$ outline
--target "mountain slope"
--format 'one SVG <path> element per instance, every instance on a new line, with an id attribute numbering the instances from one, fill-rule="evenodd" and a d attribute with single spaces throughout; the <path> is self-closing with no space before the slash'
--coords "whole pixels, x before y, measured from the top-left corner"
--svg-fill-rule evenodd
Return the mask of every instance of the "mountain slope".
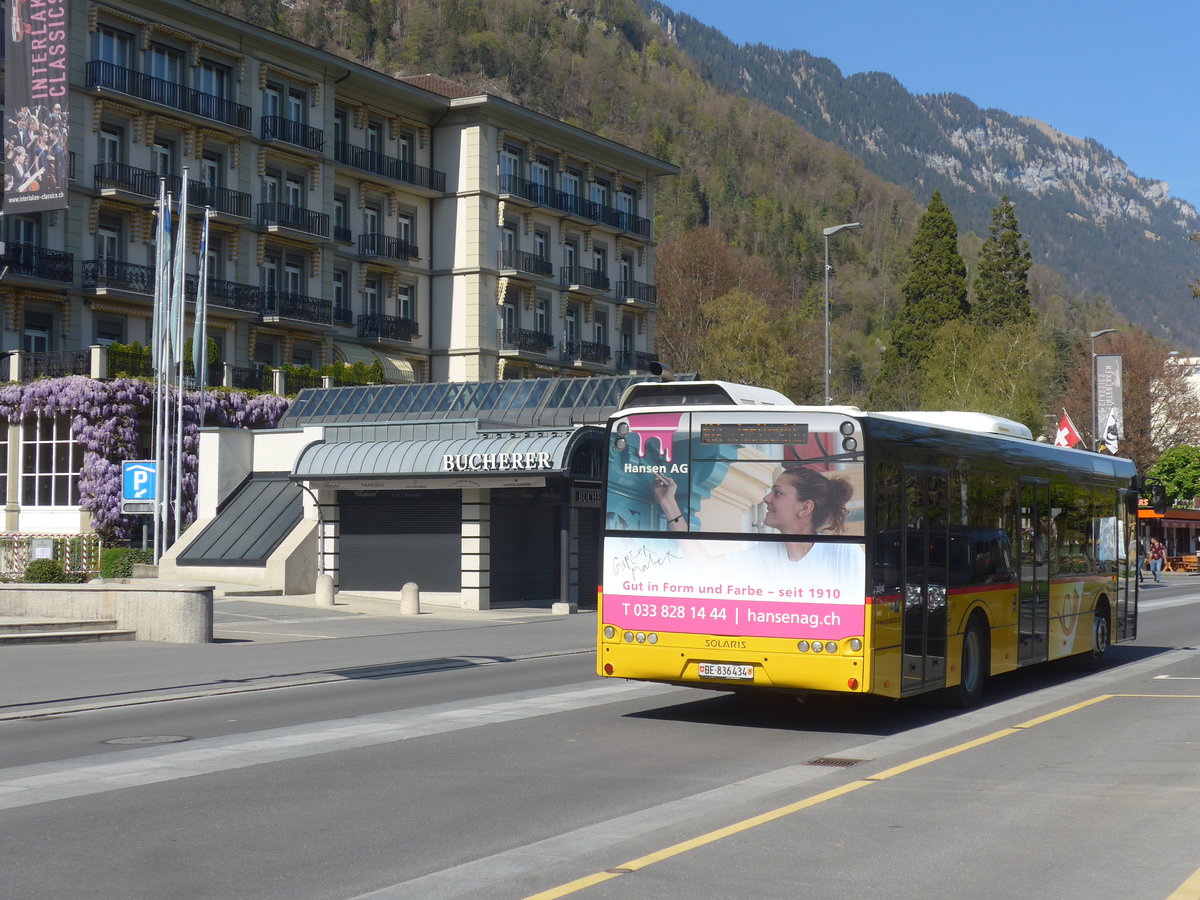
<path id="1" fill-rule="evenodd" d="M 958 94 L 913 96 L 890 74 L 868 73 L 844 77 L 834 63 L 798 50 L 784 51 L 761 45 L 735 45 L 720 32 L 652 0 L 638 1 L 715 86 L 742 94 L 792 117 L 815 135 L 847 148 L 883 179 L 908 188 L 923 202 L 939 189 L 962 229 L 985 235 L 991 210 L 1006 192 L 1017 206 L 1022 232 L 1028 237 L 1035 260 L 1058 270 L 1076 295 L 1104 294 L 1128 318 L 1182 348 L 1200 349 L 1200 329 L 1188 285 L 1200 267 L 1200 257 L 1186 236 L 1200 227 L 1195 207 L 1168 195 L 1165 182 L 1136 177 L 1122 160 L 1096 141 L 1068 136 L 1040 122 L 993 109 L 985 110 Z"/>

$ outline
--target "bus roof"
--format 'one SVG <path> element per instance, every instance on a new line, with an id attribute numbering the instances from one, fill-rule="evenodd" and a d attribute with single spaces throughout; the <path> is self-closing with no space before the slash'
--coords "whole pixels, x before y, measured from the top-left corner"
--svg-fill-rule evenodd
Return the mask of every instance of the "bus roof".
<path id="1" fill-rule="evenodd" d="M 673 381 L 669 382 L 645 382 L 631 385 L 622 394 L 618 408 L 622 410 L 632 407 L 704 406 L 769 406 L 796 407 L 795 403 L 780 392 L 765 388 L 719 381 Z"/>
<path id="2" fill-rule="evenodd" d="M 922 424 L 978 433 L 1003 435 L 1032 441 L 1032 432 L 1028 427 L 1017 421 L 984 413 L 961 411 L 890 411 L 871 414 L 880 417 L 885 417 Z"/>

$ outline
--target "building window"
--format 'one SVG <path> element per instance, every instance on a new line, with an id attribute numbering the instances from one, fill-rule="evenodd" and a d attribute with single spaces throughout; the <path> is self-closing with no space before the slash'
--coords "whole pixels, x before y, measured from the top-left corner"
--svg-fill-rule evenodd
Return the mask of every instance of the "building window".
<path id="1" fill-rule="evenodd" d="M 95 239 L 96 259 L 100 264 L 100 268 L 106 277 L 115 277 L 115 264 L 121 260 L 121 224 L 119 220 L 103 216 L 98 223 Z"/>
<path id="2" fill-rule="evenodd" d="M 206 59 L 201 59 L 197 72 L 197 89 L 203 93 L 222 99 L 230 99 L 230 92 L 231 75 L 229 67 Z"/>
<path id="3" fill-rule="evenodd" d="M 562 174 L 562 191 L 572 197 L 580 197 L 581 174 L 572 170 L 568 170 Z"/>
<path id="4" fill-rule="evenodd" d="M 122 161 L 123 137 L 122 130 L 116 126 L 106 124 L 101 126 L 98 138 L 99 163 L 118 164 Z"/>
<path id="5" fill-rule="evenodd" d="M 214 234 L 210 232 L 206 256 L 206 278 L 209 282 L 222 280 L 224 273 L 224 238 L 220 235 Z"/>
<path id="6" fill-rule="evenodd" d="M 576 343 L 579 339 L 578 323 L 579 319 L 579 309 L 577 305 L 571 304 L 567 309 L 565 319 L 565 340 L 569 343 Z"/>
<path id="7" fill-rule="evenodd" d="M 598 247 L 593 247 L 593 262 L 594 268 L 601 276 L 607 276 L 607 253 L 606 249 Z"/>
<path id="8" fill-rule="evenodd" d="M 22 335 L 22 350 L 27 353 L 42 353 L 50 350 L 53 324 L 53 317 L 50 313 L 27 309 L 24 313 Z"/>
<path id="9" fill-rule="evenodd" d="M 414 227 L 412 215 L 404 214 L 397 215 L 397 237 L 407 245 L 412 246 L 414 237 Z"/>
<path id="10" fill-rule="evenodd" d="M 178 49 L 154 43 L 147 52 L 147 74 L 151 76 L 173 84 L 183 84 L 184 54 Z"/>
<path id="11" fill-rule="evenodd" d="M 502 313 L 504 334 L 506 340 L 511 340 L 515 338 L 516 333 L 518 326 L 518 309 L 516 304 L 507 302 L 502 307 Z"/>
<path id="12" fill-rule="evenodd" d="M 601 181 L 594 181 L 591 185 L 591 195 L 590 199 L 597 204 L 604 206 L 608 206 L 609 188 L 608 183 Z"/>
<path id="13" fill-rule="evenodd" d="M 156 137 L 152 149 L 152 169 L 159 176 L 168 177 L 174 174 L 173 155 L 173 144 L 169 141 Z"/>
<path id="14" fill-rule="evenodd" d="M 297 366 L 307 366 L 311 368 L 315 368 L 316 354 L 315 348 L 308 344 L 301 344 L 297 343 L 293 348 L 292 359 L 292 365 Z"/>
<path id="15" fill-rule="evenodd" d="M 9 423 L 3 420 L 0 424 L 0 497 L 6 501 L 8 496 L 8 472 L 9 450 Z"/>
<path id="16" fill-rule="evenodd" d="M 276 351 L 276 345 L 274 340 L 260 338 L 256 341 L 254 360 L 258 364 L 272 367 L 275 365 Z"/>
<path id="17" fill-rule="evenodd" d="M 133 50 L 133 35 L 119 31 L 107 25 L 101 25 L 95 33 L 95 47 L 94 56 L 96 60 L 128 69 L 132 68 Z"/>
<path id="18" fill-rule="evenodd" d="M 82 447 L 71 438 L 70 416 L 32 416 L 25 419 L 22 431 L 22 504 L 26 506 L 73 506 L 79 503 L 78 479 L 82 461 Z"/>
<path id="19" fill-rule="evenodd" d="M 596 344 L 603 346 L 608 346 L 608 315 L 606 311 L 597 310 L 594 314 L 593 325 L 594 323 L 594 340 Z"/>
<path id="20" fill-rule="evenodd" d="M 333 271 L 333 305 L 335 318 L 344 319 L 347 308 L 347 271 L 338 269 Z"/>
<path id="21" fill-rule="evenodd" d="M 40 244 L 38 222 L 35 218 L 24 216 L 8 216 L 8 239 L 19 246 L 33 248 Z"/>
<path id="22" fill-rule="evenodd" d="M 383 150 L 383 130 L 381 124 L 375 121 L 368 121 L 366 129 L 366 140 L 367 144 L 366 149 L 373 154 L 382 154 Z"/>
<path id="23" fill-rule="evenodd" d="M 95 322 L 95 343 L 104 346 L 108 346 L 114 343 L 125 343 L 125 319 L 112 317 L 102 318 L 98 317 Z"/>
<path id="24" fill-rule="evenodd" d="M 223 183 L 223 157 L 218 153 L 206 150 L 200 162 L 200 173 L 202 183 L 209 188 L 220 188 Z"/>
<path id="25" fill-rule="evenodd" d="M 521 169 L 522 163 L 518 151 L 506 147 L 500 154 L 500 174 L 503 180 L 507 176 L 514 176 L 519 177 L 522 173 Z M 508 185 L 502 184 L 502 189 L 511 189 Z"/>
<path id="26" fill-rule="evenodd" d="M 363 223 L 364 233 L 370 235 L 377 235 L 381 233 L 380 223 L 381 217 L 381 212 L 379 208 L 375 206 L 369 205 L 363 208 Z"/>
<path id="27" fill-rule="evenodd" d="M 550 334 L 549 319 L 549 300 L 544 298 L 538 298 L 535 310 L 535 329 L 538 333 L 545 334 Z"/>
<path id="28" fill-rule="evenodd" d="M 307 101 L 307 97 L 305 93 L 297 89 L 293 89 L 289 91 L 287 101 L 287 117 L 290 121 L 302 124 L 306 124 L 307 120 L 306 115 Z"/>
<path id="29" fill-rule="evenodd" d="M 414 294 L 414 288 L 410 285 L 401 285 L 398 289 L 397 297 L 398 303 L 398 314 L 400 318 L 415 321 Z"/>
<path id="30" fill-rule="evenodd" d="M 364 282 L 363 296 L 364 302 L 364 312 L 368 315 L 378 315 L 380 310 L 381 284 L 379 278 L 367 278 Z"/>
<path id="31" fill-rule="evenodd" d="M 548 252 L 547 250 L 549 242 L 548 235 L 542 231 L 536 231 L 534 237 L 534 252 L 538 259 L 544 261 L 548 261 Z"/>
<path id="32" fill-rule="evenodd" d="M 285 193 L 285 202 L 289 205 L 299 208 L 304 207 L 304 181 L 300 176 L 289 175 L 286 180 Z"/>
<path id="33" fill-rule="evenodd" d="M 402 163 L 407 164 L 411 163 L 413 155 L 413 135 L 407 132 L 403 132 L 399 135 L 397 147 L 397 154 Z"/>

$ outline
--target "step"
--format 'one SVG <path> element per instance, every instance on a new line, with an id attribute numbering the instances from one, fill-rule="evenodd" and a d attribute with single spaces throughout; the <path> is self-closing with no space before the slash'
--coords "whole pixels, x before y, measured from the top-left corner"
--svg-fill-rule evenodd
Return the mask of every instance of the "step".
<path id="1" fill-rule="evenodd" d="M 54 618 L 12 617 L 0 618 L 0 635 L 17 633 L 24 634 L 45 632 L 113 630 L 117 624 L 115 620 L 75 620 Z"/>
<path id="2" fill-rule="evenodd" d="M 36 631 L 24 633 L 0 633 L 0 647 L 6 646 L 36 644 L 54 644 L 83 642 L 136 641 L 136 631 L 109 629 L 90 629 L 92 630 Z"/>

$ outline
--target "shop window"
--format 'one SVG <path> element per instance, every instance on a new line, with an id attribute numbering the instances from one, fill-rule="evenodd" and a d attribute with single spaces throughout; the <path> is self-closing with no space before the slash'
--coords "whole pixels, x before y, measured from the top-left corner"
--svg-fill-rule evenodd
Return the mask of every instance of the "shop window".
<path id="1" fill-rule="evenodd" d="M 82 448 L 72 439 L 70 416 L 33 416 L 25 419 L 22 436 L 22 464 L 21 468 L 22 504 L 26 506 L 75 506 L 79 504 L 78 478 L 82 462 Z"/>

